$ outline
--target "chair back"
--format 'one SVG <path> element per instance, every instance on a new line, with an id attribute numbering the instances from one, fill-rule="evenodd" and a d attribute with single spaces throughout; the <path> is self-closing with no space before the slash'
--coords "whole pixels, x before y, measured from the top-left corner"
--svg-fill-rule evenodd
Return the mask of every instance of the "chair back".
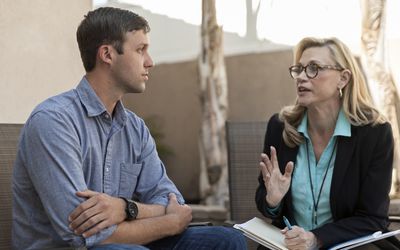
<path id="1" fill-rule="evenodd" d="M 257 217 L 264 218 L 257 210 L 255 202 L 255 194 L 258 184 L 259 166 L 260 156 L 263 149 L 263 145 L 267 123 L 263 121 L 251 122 L 240 122 L 226 121 L 226 129 L 228 156 L 229 185 L 230 195 L 230 219 L 236 223 L 241 223 L 257 216 Z"/>
<path id="2" fill-rule="evenodd" d="M 18 140 L 21 129 L 23 126 L 23 124 L 0 124 L 0 249 L 11 249 L 11 233 L 12 211 L 12 195 L 11 186 L 12 172 L 13 166 L 16 156 Z"/>

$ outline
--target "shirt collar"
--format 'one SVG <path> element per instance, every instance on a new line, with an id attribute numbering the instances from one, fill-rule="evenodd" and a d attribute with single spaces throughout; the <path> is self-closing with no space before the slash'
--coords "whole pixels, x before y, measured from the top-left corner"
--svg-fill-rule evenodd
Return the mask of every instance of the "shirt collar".
<path id="1" fill-rule="evenodd" d="M 344 113 L 343 109 L 340 109 L 339 114 L 337 119 L 333 136 L 340 136 L 351 137 L 351 125 Z M 308 123 L 307 118 L 307 111 L 306 111 L 304 116 L 303 116 L 302 120 L 297 129 L 298 132 L 303 133 L 304 136 L 308 139 L 309 139 L 307 128 Z"/>
<path id="2" fill-rule="evenodd" d="M 91 86 L 87 80 L 88 79 L 84 76 L 78 85 L 76 89 L 79 97 L 82 104 L 85 108 L 89 117 L 99 116 L 107 111 L 104 105 Z M 114 118 L 122 122 L 126 122 L 126 116 L 125 109 L 120 99 L 115 106 L 114 114 Z"/>

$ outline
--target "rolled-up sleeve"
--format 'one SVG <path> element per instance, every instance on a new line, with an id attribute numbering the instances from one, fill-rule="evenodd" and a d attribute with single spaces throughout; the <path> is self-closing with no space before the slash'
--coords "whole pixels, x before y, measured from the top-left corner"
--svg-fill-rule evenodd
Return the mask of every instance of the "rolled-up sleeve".
<path id="1" fill-rule="evenodd" d="M 67 119 L 57 112 L 43 111 L 33 115 L 26 125 L 22 136 L 20 145 L 23 151 L 23 160 L 35 189 L 39 196 L 44 209 L 53 228 L 62 239 L 75 247 L 96 245 L 110 236 L 114 231 L 117 226 L 112 226 L 90 237 L 85 239 L 81 236 L 75 235 L 69 228 L 68 216 L 84 199 L 77 197 L 75 192 L 87 189 L 82 168 L 82 160 L 81 147 L 79 137 L 72 124 Z"/>

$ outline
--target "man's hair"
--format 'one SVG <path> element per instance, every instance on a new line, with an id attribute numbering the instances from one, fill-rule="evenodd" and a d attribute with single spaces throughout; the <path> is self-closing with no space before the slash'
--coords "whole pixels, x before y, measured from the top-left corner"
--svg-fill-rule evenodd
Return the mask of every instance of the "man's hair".
<path id="1" fill-rule="evenodd" d="M 142 30 L 146 33 L 150 32 L 150 28 L 147 21 L 142 17 L 130 11 L 111 7 L 104 7 L 91 11 L 89 11 L 78 27 L 77 32 L 77 40 L 83 64 L 87 73 L 94 69 L 96 62 L 96 56 L 98 49 L 101 45 L 108 44 L 112 45 L 120 55 L 123 53 L 123 45 L 126 33 L 137 30 Z"/>

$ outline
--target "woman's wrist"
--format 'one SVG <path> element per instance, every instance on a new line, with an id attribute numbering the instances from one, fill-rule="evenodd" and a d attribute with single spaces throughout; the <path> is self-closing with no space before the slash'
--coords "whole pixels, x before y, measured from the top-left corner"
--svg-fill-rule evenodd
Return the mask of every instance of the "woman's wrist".
<path id="1" fill-rule="evenodd" d="M 317 250 L 319 249 L 321 244 L 320 243 L 317 238 L 312 232 L 308 232 L 310 236 L 311 240 L 310 239 L 310 244 L 308 248 L 308 249 L 313 250 Z"/>
<path id="2" fill-rule="evenodd" d="M 266 196 L 266 201 L 268 208 L 275 208 L 279 206 L 281 201 L 280 199 L 273 198 L 269 197 L 268 193 Z"/>

